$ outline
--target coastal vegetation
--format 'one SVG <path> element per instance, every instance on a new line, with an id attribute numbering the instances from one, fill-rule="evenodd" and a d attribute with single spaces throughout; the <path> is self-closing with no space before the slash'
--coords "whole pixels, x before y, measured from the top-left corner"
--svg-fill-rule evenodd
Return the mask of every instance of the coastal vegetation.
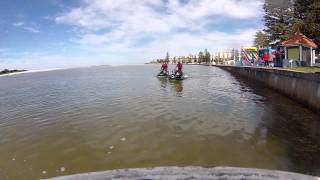
<path id="1" fill-rule="evenodd" d="M 153 60 L 145 64 L 158 64 L 166 62 L 167 63 L 171 63 L 175 64 L 179 62 L 186 64 L 197 63 L 199 64 L 204 63 L 210 63 L 212 60 L 212 56 L 208 51 L 206 48 L 204 51 L 200 51 L 199 53 L 195 55 L 181 56 L 176 56 L 170 57 L 169 52 L 166 53 L 166 57 L 163 59 L 161 59 Z"/>
<path id="2" fill-rule="evenodd" d="M 255 36 L 254 45 L 255 46 L 259 48 L 266 47 L 268 46 L 268 37 L 266 33 L 262 31 L 258 31 Z"/>
<path id="3" fill-rule="evenodd" d="M 199 58 L 199 62 L 197 63 L 209 63 L 211 58 L 211 55 L 207 50 L 206 48 L 203 53 L 202 51 L 198 53 L 200 54 L 198 56 Z"/>
<path id="4" fill-rule="evenodd" d="M 11 70 L 5 69 L 1 71 L 0 70 L 0 75 L 8 74 L 12 73 L 23 72 L 27 70 Z"/>
<path id="5" fill-rule="evenodd" d="M 320 0 L 280 0 L 276 1 L 272 0 L 265 0 L 264 7 L 265 14 L 264 18 L 265 28 L 262 33 L 260 30 L 256 33 L 255 44 L 258 47 L 266 47 L 266 45 L 271 44 L 278 45 L 282 41 L 286 39 L 294 33 L 298 31 L 302 32 L 305 35 L 313 40 L 316 44 L 320 44 L 320 18 Z"/>

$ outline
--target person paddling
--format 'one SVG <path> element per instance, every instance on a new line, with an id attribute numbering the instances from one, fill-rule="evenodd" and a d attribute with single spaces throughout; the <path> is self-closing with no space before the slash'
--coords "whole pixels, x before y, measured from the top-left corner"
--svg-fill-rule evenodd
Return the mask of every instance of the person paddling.
<path id="1" fill-rule="evenodd" d="M 176 70 L 177 69 L 175 73 L 175 75 L 178 71 L 179 72 L 181 76 L 182 74 L 182 67 L 183 69 L 182 63 L 179 62 L 181 61 L 179 61 L 176 66 Z"/>
<path id="2" fill-rule="evenodd" d="M 161 67 L 161 71 L 166 74 L 168 70 L 168 66 L 167 63 L 163 63 Z"/>

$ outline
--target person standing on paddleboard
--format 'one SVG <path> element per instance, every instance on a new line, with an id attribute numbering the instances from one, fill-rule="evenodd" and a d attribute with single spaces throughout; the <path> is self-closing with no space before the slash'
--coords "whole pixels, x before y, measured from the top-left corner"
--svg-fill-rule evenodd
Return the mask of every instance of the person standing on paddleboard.
<path id="1" fill-rule="evenodd" d="M 167 73 L 168 69 L 168 66 L 166 62 L 162 64 L 161 69 L 163 72 L 163 73 Z"/>
<path id="2" fill-rule="evenodd" d="M 178 72 L 182 73 L 182 69 L 183 67 L 182 63 L 179 62 L 181 61 L 179 61 L 176 66 L 176 68 Z"/>

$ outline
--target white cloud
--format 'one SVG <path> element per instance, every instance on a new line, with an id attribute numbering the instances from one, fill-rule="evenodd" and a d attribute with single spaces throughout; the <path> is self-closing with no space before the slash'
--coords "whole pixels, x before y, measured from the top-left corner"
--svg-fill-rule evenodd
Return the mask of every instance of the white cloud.
<path id="1" fill-rule="evenodd" d="M 86 39 L 82 39 L 81 45 L 78 49 L 78 53 L 62 52 L 58 53 L 22 52 L 15 52 L 9 49 L 0 49 L 1 54 L 0 55 L 0 69 L 6 68 L 13 69 L 26 69 L 30 70 L 37 69 L 60 68 L 76 67 L 96 65 L 107 64 L 138 64 L 156 58 L 161 58 L 165 56 L 166 51 L 169 51 L 171 55 L 189 55 L 190 53 L 195 54 L 207 47 L 210 52 L 214 52 L 220 50 L 227 50 L 231 48 L 236 47 L 251 45 L 251 37 L 256 33 L 255 29 L 250 29 L 245 31 L 235 33 L 231 35 L 223 32 L 213 32 L 197 35 L 193 35 L 189 33 L 182 33 L 169 35 L 165 34 L 157 37 L 157 39 L 146 44 L 142 47 L 132 47 L 131 43 L 134 41 L 135 37 L 129 37 L 119 41 L 104 39 L 106 35 L 101 35 L 101 38 L 97 35 L 88 36 Z M 85 52 L 92 55 L 83 55 L 82 52 Z M 59 47 L 62 44 L 58 43 Z"/>
<path id="2" fill-rule="evenodd" d="M 40 31 L 40 30 L 37 24 L 33 23 L 26 24 L 25 22 L 15 22 L 17 23 L 13 23 L 12 25 L 18 28 L 19 28 L 29 31 L 33 33 L 39 33 Z"/>
<path id="3" fill-rule="evenodd" d="M 166 51 L 170 51 L 171 55 L 186 55 L 190 53 L 197 53 L 205 48 L 212 52 L 220 50 L 226 50 L 243 46 L 251 45 L 255 33 L 260 27 L 248 27 L 231 32 L 220 28 L 207 29 L 208 24 L 218 25 L 217 23 L 226 19 L 232 22 L 242 22 L 251 21 L 262 17 L 262 0 L 189 0 L 182 4 L 180 0 L 169 0 L 167 1 L 159 0 L 82 0 L 81 6 L 76 7 L 66 8 L 65 12 L 61 13 L 54 18 L 54 22 L 71 26 L 73 34 L 69 39 L 72 43 L 74 50 L 78 55 L 73 54 L 69 52 L 59 52 L 62 54 L 57 55 L 42 53 L 21 53 L 10 58 L 0 57 L 1 64 L 9 68 L 35 69 L 69 67 L 103 64 L 115 64 L 119 63 L 124 64 L 141 63 L 145 61 L 164 56 Z M 35 33 L 39 33 L 40 29 L 37 24 L 18 22 L 11 25 Z"/>
<path id="4" fill-rule="evenodd" d="M 24 25 L 26 23 L 22 22 L 18 22 L 11 24 L 16 27 L 19 27 Z"/>
<path id="5" fill-rule="evenodd" d="M 111 27 L 126 28 L 132 30 L 146 32 L 150 31 L 155 32 L 166 32 L 171 28 L 191 25 L 188 23 L 199 23 L 206 18 L 217 19 L 228 17 L 238 19 L 254 18 L 262 14 L 261 7 L 262 3 L 261 0 L 189 0 L 185 5 L 178 0 L 169 0 L 167 3 L 161 0 L 119 0 L 115 1 L 105 0 L 84 0 L 81 7 L 74 8 L 67 12 L 56 17 L 56 22 L 74 25 L 86 28 L 97 29 L 109 28 Z"/>
<path id="6" fill-rule="evenodd" d="M 132 42 L 136 41 L 134 37 L 128 37 L 121 41 L 109 43 L 109 42 L 104 43 L 104 42 L 98 43 L 104 39 L 106 35 L 96 36 L 90 40 L 86 39 L 81 41 L 81 48 L 82 48 L 92 54 L 109 55 L 110 58 L 104 58 L 100 60 L 105 64 L 117 64 L 115 63 L 131 64 L 142 63 L 148 60 L 164 57 L 167 51 L 169 51 L 171 55 L 184 56 L 182 55 L 196 54 L 200 51 L 206 48 L 211 52 L 230 50 L 233 48 L 238 48 L 242 46 L 248 46 L 252 45 L 252 38 L 257 31 L 254 29 L 250 29 L 232 34 L 221 32 L 202 33 L 204 34 L 195 35 L 188 33 L 179 33 L 177 34 L 157 36 L 155 40 L 145 44 L 142 47 L 138 46 L 132 46 Z M 111 60 L 118 60 L 115 62 Z M 95 39 L 100 39 L 96 41 Z"/>
<path id="7" fill-rule="evenodd" d="M 134 37 L 149 34 L 163 38 L 163 35 L 172 35 L 172 31 L 179 28 L 184 28 L 196 31 L 206 31 L 205 24 L 226 18 L 242 21 L 252 18 L 259 18 L 262 14 L 262 0 L 190 0 L 183 4 L 178 0 L 168 0 L 168 2 L 161 0 L 119 0 L 115 1 L 107 0 L 84 0 L 80 7 L 72 8 L 68 11 L 56 17 L 55 20 L 58 23 L 72 25 L 86 30 L 85 33 L 80 33 L 78 41 L 81 44 L 93 45 L 113 43 L 111 41 L 123 39 L 124 41 L 129 39 L 136 40 Z M 98 31 L 102 31 L 107 29 L 108 33 L 98 34 L 94 32 Z M 224 34 L 226 37 L 230 34 Z"/>
<path id="8" fill-rule="evenodd" d="M 84 33 L 80 33 L 75 41 L 85 48 L 95 52 L 118 52 L 122 54 L 126 54 L 136 52 L 146 52 L 158 56 L 162 53 L 168 50 L 176 54 L 190 53 L 200 50 L 201 48 L 216 49 L 228 49 L 241 46 L 251 45 L 255 29 L 250 28 L 246 29 L 242 29 L 235 33 L 229 33 L 216 31 L 212 32 L 208 31 L 205 27 L 208 23 L 214 23 L 222 19 L 227 18 L 237 21 L 243 21 L 250 20 L 261 17 L 262 13 L 262 2 L 255 0 L 244 1 L 234 0 L 191 0 L 185 4 L 181 4 L 179 0 L 169 0 L 167 4 L 161 0 L 121 0 L 114 2 L 107 0 L 86 0 L 81 7 L 75 8 L 56 17 L 56 22 L 75 26 L 82 29 L 85 29 Z M 135 47 L 136 42 L 146 37 L 152 38 L 154 42 L 147 43 L 143 46 Z M 173 31 L 180 28 L 188 29 L 191 32 L 177 33 Z M 104 30 L 108 30 L 105 34 L 100 32 Z"/>
<path id="9" fill-rule="evenodd" d="M 160 38 L 156 41 L 154 41 L 141 49 L 140 48 L 134 49 L 138 52 L 135 54 L 140 54 L 142 58 L 151 59 L 157 57 L 164 57 L 166 52 L 167 51 L 172 52 L 172 55 L 183 56 L 183 55 L 196 54 L 200 51 L 206 48 L 211 52 L 231 50 L 233 48 L 237 48 L 243 46 L 250 46 L 252 43 L 252 38 L 257 31 L 254 29 L 249 29 L 242 32 L 238 32 L 231 35 L 227 33 L 221 32 L 214 32 L 198 35 L 194 35 L 187 33 L 174 34 L 165 38 Z"/>
<path id="10" fill-rule="evenodd" d="M 24 26 L 26 27 L 22 27 L 22 29 L 35 33 L 39 33 L 40 31 L 38 28 L 29 26 Z"/>

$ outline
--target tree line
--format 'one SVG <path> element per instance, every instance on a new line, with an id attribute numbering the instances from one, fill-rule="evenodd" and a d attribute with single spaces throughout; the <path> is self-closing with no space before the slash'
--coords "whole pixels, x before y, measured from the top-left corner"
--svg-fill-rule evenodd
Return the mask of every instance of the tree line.
<path id="1" fill-rule="evenodd" d="M 12 73 L 21 72 L 27 71 L 25 70 L 11 70 L 5 69 L 1 71 L 0 70 L 0 75 L 8 74 Z"/>
<path id="2" fill-rule="evenodd" d="M 207 50 L 206 48 L 203 53 L 201 50 L 198 55 L 198 61 L 196 61 L 200 64 L 201 63 L 210 63 L 211 59 L 211 55 Z"/>
<path id="3" fill-rule="evenodd" d="M 212 57 L 210 53 L 209 53 L 207 49 L 203 50 L 205 51 L 200 51 L 197 55 L 191 56 L 184 56 L 178 57 L 174 56 L 173 58 L 170 58 L 169 52 L 166 53 L 166 57 L 163 59 L 158 59 L 150 62 L 150 64 L 168 63 L 172 62 L 173 63 L 175 64 L 179 62 L 184 63 L 210 63 L 211 61 L 211 57 Z"/>
<path id="4" fill-rule="evenodd" d="M 265 0 L 263 8 L 265 12 L 264 19 L 263 17 L 265 28 L 263 31 L 258 31 L 255 36 L 254 45 L 258 47 L 266 47 L 270 44 L 278 45 L 282 41 L 286 40 L 290 36 L 296 32 L 299 31 L 306 35 L 309 38 L 313 40 L 316 44 L 320 44 L 320 0 Z"/>

